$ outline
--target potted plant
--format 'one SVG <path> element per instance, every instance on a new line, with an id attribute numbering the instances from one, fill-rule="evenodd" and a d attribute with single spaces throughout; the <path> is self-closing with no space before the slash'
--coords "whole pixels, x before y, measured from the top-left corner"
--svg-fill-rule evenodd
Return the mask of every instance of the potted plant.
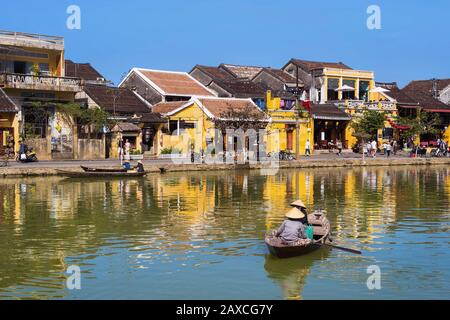
<path id="1" fill-rule="evenodd" d="M 138 150 L 137 149 L 134 149 L 130 150 L 130 153 L 129 160 L 143 160 L 144 155 Z"/>
<path id="2" fill-rule="evenodd" d="M 159 157 L 165 159 L 170 158 L 174 158 L 181 157 L 181 155 L 182 151 L 176 148 L 170 147 L 168 148 L 166 148 L 162 149 Z"/>

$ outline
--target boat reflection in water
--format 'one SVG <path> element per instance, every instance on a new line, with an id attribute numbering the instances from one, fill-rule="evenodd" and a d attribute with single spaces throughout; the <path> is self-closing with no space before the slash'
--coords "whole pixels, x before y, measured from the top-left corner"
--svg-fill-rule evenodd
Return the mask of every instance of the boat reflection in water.
<path id="1" fill-rule="evenodd" d="M 303 293 L 307 278 L 310 273 L 312 268 L 328 258 L 330 254 L 330 247 L 323 247 L 323 248 L 309 254 L 303 256 L 286 259 L 280 259 L 271 255 L 265 255 L 265 261 L 264 268 L 269 278 L 273 280 L 281 288 L 283 296 L 280 298 L 291 300 L 299 300 L 303 299 Z"/>

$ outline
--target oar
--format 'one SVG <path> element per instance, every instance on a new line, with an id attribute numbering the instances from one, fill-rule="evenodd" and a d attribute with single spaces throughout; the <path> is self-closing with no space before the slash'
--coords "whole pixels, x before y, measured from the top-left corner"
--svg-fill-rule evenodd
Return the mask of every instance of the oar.
<path id="1" fill-rule="evenodd" d="M 334 248 L 344 251 L 360 255 L 362 255 L 362 252 L 357 250 L 346 248 L 334 245 L 327 243 L 325 243 L 321 245 L 324 245 Z"/>

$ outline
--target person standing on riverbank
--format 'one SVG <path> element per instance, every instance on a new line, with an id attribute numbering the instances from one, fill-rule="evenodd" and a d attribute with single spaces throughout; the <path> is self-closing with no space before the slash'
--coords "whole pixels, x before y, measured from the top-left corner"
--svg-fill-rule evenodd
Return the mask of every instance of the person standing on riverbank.
<path id="1" fill-rule="evenodd" d="M 127 157 L 127 159 L 130 155 L 131 145 L 128 139 L 126 139 L 125 146 L 125 154 Z"/>
<path id="2" fill-rule="evenodd" d="M 372 158 L 375 158 L 376 156 L 377 148 L 377 144 L 376 140 L 373 140 L 371 143 L 371 152 Z"/>
<path id="3" fill-rule="evenodd" d="M 118 155 L 119 159 L 121 162 L 122 164 L 124 152 L 124 147 L 123 138 L 119 138 L 118 143 Z"/>

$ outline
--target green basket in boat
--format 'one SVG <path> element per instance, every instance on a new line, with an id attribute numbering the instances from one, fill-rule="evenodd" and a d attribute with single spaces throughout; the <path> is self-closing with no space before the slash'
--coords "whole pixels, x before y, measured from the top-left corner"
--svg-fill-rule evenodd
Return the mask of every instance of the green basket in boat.
<path id="1" fill-rule="evenodd" d="M 314 236 L 314 230 L 313 226 L 309 225 L 307 225 L 305 230 L 307 238 L 313 240 Z"/>

